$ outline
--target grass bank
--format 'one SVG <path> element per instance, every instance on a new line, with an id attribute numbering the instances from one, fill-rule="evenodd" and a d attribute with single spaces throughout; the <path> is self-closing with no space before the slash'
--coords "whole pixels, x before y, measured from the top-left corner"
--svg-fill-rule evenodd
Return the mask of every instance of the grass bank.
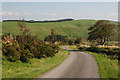
<path id="1" fill-rule="evenodd" d="M 59 53 L 57 53 L 54 57 L 50 57 L 45 59 L 46 58 L 39 59 L 33 58 L 35 59 L 31 59 L 31 63 L 23 63 L 20 61 L 14 62 L 10 62 L 7 60 L 3 60 L 2 63 L 3 61 L 2 70 L 2 77 L 5 78 L 35 78 L 46 72 L 51 69 L 55 67 L 64 61 L 65 58 L 66 60 L 67 56 L 68 58 L 69 52 L 64 50 L 65 51 L 59 51 Z"/>
<path id="2" fill-rule="evenodd" d="M 93 55 L 95 58 L 97 62 L 99 69 L 100 70 L 98 70 L 101 78 L 118 78 L 118 60 L 113 60 L 109 59 L 107 55 L 103 55 L 102 53 L 97 54 L 99 53 L 88 52 L 90 51 L 83 51 L 85 52 Z M 71 49 L 80 50 L 76 48 L 78 47 L 74 46 L 70 46 Z"/>

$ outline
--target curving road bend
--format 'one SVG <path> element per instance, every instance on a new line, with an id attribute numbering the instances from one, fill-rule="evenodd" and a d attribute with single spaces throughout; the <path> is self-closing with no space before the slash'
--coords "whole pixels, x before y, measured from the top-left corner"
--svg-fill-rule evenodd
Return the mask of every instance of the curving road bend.
<path id="1" fill-rule="evenodd" d="M 66 46 L 62 48 L 65 49 L 71 52 L 70 53 L 70 54 L 68 58 L 62 63 L 58 66 L 51 70 L 38 77 L 39 78 L 100 78 L 98 73 L 98 69 L 96 61 L 92 55 L 79 51 L 73 50 L 68 47 L 70 46 Z"/>

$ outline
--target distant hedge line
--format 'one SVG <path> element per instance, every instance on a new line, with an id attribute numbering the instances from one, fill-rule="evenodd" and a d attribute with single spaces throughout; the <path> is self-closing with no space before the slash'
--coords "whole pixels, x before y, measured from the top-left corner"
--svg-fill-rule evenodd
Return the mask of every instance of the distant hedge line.
<path id="1" fill-rule="evenodd" d="M 40 21 L 36 21 L 32 20 L 26 21 L 24 22 L 31 23 L 41 23 L 54 22 L 58 22 L 71 21 L 75 19 L 61 19 L 59 20 L 52 20 Z M 3 20 L 3 22 L 11 22 L 16 21 L 16 22 L 20 20 Z"/>
<path id="2" fill-rule="evenodd" d="M 110 59 L 119 59 L 120 55 L 120 49 L 118 48 L 106 48 L 92 47 L 80 47 L 78 48 L 82 51 L 88 51 L 98 53 L 102 53 L 107 55 L 110 56 Z"/>

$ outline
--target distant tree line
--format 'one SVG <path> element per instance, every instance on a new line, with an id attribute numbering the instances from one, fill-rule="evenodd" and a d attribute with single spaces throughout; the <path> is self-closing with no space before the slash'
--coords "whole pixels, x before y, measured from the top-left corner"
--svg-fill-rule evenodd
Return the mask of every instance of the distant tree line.
<path id="1" fill-rule="evenodd" d="M 50 35 L 49 35 L 45 37 L 44 41 L 48 41 L 48 42 L 52 41 L 52 42 L 59 41 L 61 41 L 68 42 L 67 39 L 68 41 L 68 37 L 66 36 L 59 35 L 55 35 L 55 39 L 56 38 L 54 41 L 52 40 L 52 36 Z"/>
<path id="2" fill-rule="evenodd" d="M 30 23 L 41 23 L 54 22 L 58 22 L 71 21 L 75 19 L 61 19 L 59 20 L 50 20 L 40 21 L 28 20 L 30 21 L 25 20 L 25 22 Z M 3 22 L 9 22 L 18 21 L 20 20 L 3 20 Z"/>
<path id="3" fill-rule="evenodd" d="M 60 42 L 60 41 L 66 43 L 68 42 L 68 37 L 66 36 L 64 36 L 56 34 L 55 30 L 53 29 L 51 29 L 51 35 L 46 36 L 44 39 L 44 41 L 51 42 L 51 43 Z"/>
<path id="4" fill-rule="evenodd" d="M 68 45 L 76 44 L 80 44 L 82 42 L 82 38 L 70 39 L 69 37 L 56 34 L 55 30 L 53 29 L 51 29 L 51 35 L 46 36 L 44 39 L 44 41 L 52 43 L 59 42 L 61 43 L 59 44 L 70 44 Z"/>

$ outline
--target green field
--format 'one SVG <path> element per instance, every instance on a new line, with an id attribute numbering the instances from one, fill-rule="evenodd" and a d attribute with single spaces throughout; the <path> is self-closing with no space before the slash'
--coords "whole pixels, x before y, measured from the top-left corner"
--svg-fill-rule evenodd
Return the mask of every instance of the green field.
<path id="1" fill-rule="evenodd" d="M 64 59 L 68 57 L 69 53 L 69 52 L 65 50 L 63 51 L 58 51 L 60 52 L 55 55 L 57 56 L 47 58 L 45 59 L 46 58 L 39 59 L 33 58 L 35 59 L 31 59 L 31 63 L 23 63 L 20 61 L 14 62 L 10 62 L 7 60 L 3 60 L 2 63 L 3 61 L 2 65 L 3 63 L 2 68 L 2 78 L 35 78 L 46 72 L 54 67 L 55 67 L 61 63 L 61 61 L 62 63 Z M 65 54 L 60 54 L 63 53 Z"/>
<path id="2" fill-rule="evenodd" d="M 85 38 L 89 35 L 88 34 L 87 35 L 88 31 L 87 29 L 94 24 L 95 24 L 96 21 L 94 20 L 75 20 L 73 21 L 57 22 L 40 23 L 26 23 L 26 26 L 30 28 L 30 33 L 33 34 L 37 34 L 38 36 L 38 38 L 43 39 L 44 39 L 44 37 L 50 34 L 50 30 L 51 28 L 55 29 L 56 33 L 58 34 L 67 36 L 72 38 L 79 37 Z M 2 22 L 2 33 L 10 33 L 14 35 L 20 34 L 19 27 L 17 26 L 17 22 Z"/>

